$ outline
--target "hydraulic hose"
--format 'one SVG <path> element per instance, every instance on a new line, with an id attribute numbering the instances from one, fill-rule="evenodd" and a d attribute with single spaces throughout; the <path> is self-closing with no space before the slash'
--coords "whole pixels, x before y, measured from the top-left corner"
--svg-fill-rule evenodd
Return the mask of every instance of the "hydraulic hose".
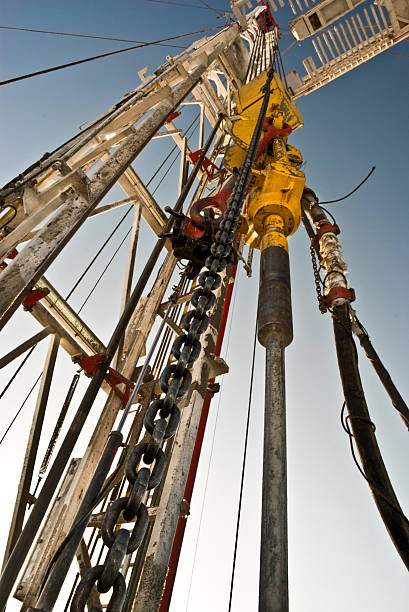
<path id="1" fill-rule="evenodd" d="M 400 414 L 404 423 L 409 431 L 409 409 L 407 405 L 395 385 L 388 371 L 385 367 L 372 344 L 369 336 L 362 324 L 360 323 L 355 315 L 352 323 L 357 325 L 353 327 L 361 345 L 391 400 L 394 407 Z"/>
<path id="2" fill-rule="evenodd" d="M 345 400 L 349 415 L 349 422 L 360 457 L 364 471 L 379 511 L 392 540 L 405 565 L 409 570 L 409 523 L 401 509 L 391 483 L 378 446 L 365 398 L 358 367 L 358 361 L 356 349 L 352 334 L 349 302 L 333 307 L 333 324 L 338 361 Z"/>

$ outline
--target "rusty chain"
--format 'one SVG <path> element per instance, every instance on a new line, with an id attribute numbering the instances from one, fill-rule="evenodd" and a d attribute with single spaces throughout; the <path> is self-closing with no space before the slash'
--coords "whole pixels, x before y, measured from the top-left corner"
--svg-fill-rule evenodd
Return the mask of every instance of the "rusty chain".
<path id="1" fill-rule="evenodd" d="M 311 243 L 310 247 L 310 251 L 312 263 L 314 278 L 315 286 L 316 290 L 319 309 L 322 315 L 327 312 L 328 308 L 325 306 L 324 297 L 322 293 L 321 286 L 322 282 L 319 273 L 317 262 L 316 254 L 314 246 Z"/>
<path id="2" fill-rule="evenodd" d="M 233 191 L 211 248 L 211 254 L 205 261 L 205 270 L 198 276 L 198 286 L 192 294 L 191 303 L 194 308 L 186 313 L 182 320 L 183 333 L 174 340 L 171 351 L 177 361 L 168 365 L 160 375 L 159 382 L 164 397 L 152 402 L 145 413 L 144 425 L 150 436 L 149 442 L 139 442 L 131 452 L 125 465 L 125 475 L 131 487 L 129 496 L 119 498 L 110 505 L 104 517 L 101 529 L 101 536 L 109 550 L 103 564 L 91 568 L 86 571 L 75 592 L 70 608 L 71 612 L 84 612 L 88 597 L 95 583 L 98 593 L 106 593 L 113 589 L 107 608 L 107 612 L 120 612 L 126 595 L 126 583 L 120 569 L 126 555 L 133 553 L 141 544 L 148 526 L 148 511 L 143 501 L 146 492 L 154 488 L 161 482 L 166 466 L 166 457 L 161 444 L 175 435 L 180 421 L 180 411 L 175 402 L 188 392 L 192 381 L 190 369 L 199 356 L 201 349 L 200 338 L 210 323 L 209 314 L 216 302 L 215 291 L 220 287 L 222 279 L 220 273 L 226 269 L 232 250 L 234 238 L 247 190 L 268 105 L 273 70 L 270 69 L 263 90 L 264 96 L 256 126 L 244 161 L 239 170 Z M 136 521 L 132 531 L 122 528 L 115 532 L 121 513 L 126 521 Z M 101 608 L 93 606 L 91 612 L 102 612 Z M 151 467 L 137 468 L 141 462 Z"/>

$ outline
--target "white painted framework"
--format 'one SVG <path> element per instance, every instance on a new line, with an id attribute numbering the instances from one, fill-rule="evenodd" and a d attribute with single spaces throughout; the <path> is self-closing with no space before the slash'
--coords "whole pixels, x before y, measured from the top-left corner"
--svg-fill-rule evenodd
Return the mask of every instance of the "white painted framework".
<path id="1" fill-rule="evenodd" d="M 16 185 L 3 191 L 5 201 L 16 206 L 17 214 L 9 223 L 0 240 L 0 260 L 6 264 L 0 276 L 0 327 L 4 326 L 27 294 L 33 289 L 47 289 L 47 295 L 33 307 L 31 313 L 43 327 L 43 331 L 4 356 L 0 363 L 6 365 L 26 348 L 52 333 L 54 362 L 59 345 L 73 357 L 88 356 L 105 351 L 104 344 L 43 275 L 60 251 L 84 222 L 96 214 L 105 214 L 129 202 L 134 204 L 134 226 L 127 268 L 125 272 L 122 308 L 129 297 L 140 217 L 151 227 L 153 237 L 160 235 L 166 224 L 167 216 L 130 164 L 147 143 L 156 138 L 172 138 L 181 151 L 180 191 L 186 162 L 193 168 L 186 140 L 168 117 L 181 105 L 194 104 L 200 109 L 199 148 L 203 145 L 205 124 L 213 127 L 221 113 L 225 117 L 207 156 L 214 162 L 221 156 L 229 139 L 234 91 L 242 85 L 249 52 L 242 39 L 238 24 L 234 23 L 215 36 L 199 40 L 175 58 L 171 58 L 149 78 L 141 71 L 142 84 L 98 119 L 92 125 L 35 167 Z M 83 458 L 72 463 L 60 490 L 64 503 L 58 495 L 33 548 L 27 565 L 13 592 L 25 609 L 35 605 L 45 572 L 57 548 L 68 532 L 82 496 L 90 481 L 122 405 L 118 397 L 104 384 L 107 400 Z M 217 331 L 214 325 L 206 337 L 202 356 L 195 365 L 195 379 L 202 381 L 188 396 L 174 448 L 169 459 L 169 472 L 174 475 L 165 482 L 161 502 L 150 510 L 151 519 L 162 526 L 164 515 L 175 528 L 208 378 L 214 375 L 211 353 Z M 172 253 L 168 252 L 148 295 L 141 299 L 128 326 L 115 366 L 122 375 L 131 380 L 138 360 L 144 355 L 150 332 L 158 315 L 163 312 L 163 304 L 169 283 L 174 276 L 176 261 Z M 13 521 L 6 557 L 21 528 L 31 490 L 32 469 L 28 470 L 25 461 Z M 171 531 L 160 528 L 160 544 L 158 548 L 157 582 L 163 583 L 172 540 Z M 127 197 L 98 208 L 98 204 L 110 188 L 118 182 Z M 40 389 L 38 404 L 44 419 L 52 372 L 47 366 L 47 395 Z M 205 172 L 200 170 L 192 201 L 200 197 L 209 181 Z M 141 433 L 142 419 L 140 406 L 129 434 L 135 444 Z M 77 555 L 81 573 L 90 564 L 84 541 Z M 161 596 L 142 580 L 143 599 L 154 600 Z M 36 439 L 41 434 L 41 422 L 34 417 L 32 426 Z M 128 558 L 127 567 L 130 575 L 135 562 Z M 32 443 L 26 451 L 33 463 Z M 229 280 L 227 276 L 222 288 L 225 293 Z M 20 248 L 18 255 L 13 257 L 14 247 Z M 156 539 L 158 528 L 154 526 L 153 535 Z M 163 516 L 162 504 L 168 509 Z"/>
<path id="2" fill-rule="evenodd" d="M 404 40 L 409 36 L 409 3 L 405 0 L 381 0 L 377 2 L 366 2 L 351 0 L 325 0 L 289 24 L 297 39 L 302 40 L 310 37 L 315 54 L 315 59 L 310 55 L 302 61 L 307 74 L 301 78 L 295 69 L 286 76 L 296 98 L 309 94 Z M 316 29 L 311 28 L 310 17 L 318 14 L 320 26 Z"/>

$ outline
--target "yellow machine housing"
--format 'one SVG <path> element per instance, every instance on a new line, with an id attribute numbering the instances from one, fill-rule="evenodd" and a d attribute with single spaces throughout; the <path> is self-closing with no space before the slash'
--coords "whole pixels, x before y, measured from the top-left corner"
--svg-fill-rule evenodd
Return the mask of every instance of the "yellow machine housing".
<path id="1" fill-rule="evenodd" d="M 224 164 L 231 170 L 235 167 L 240 167 L 243 161 L 255 127 L 259 113 L 263 98 L 263 93 L 261 90 L 266 81 L 267 73 L 264 72 L 244 86 L 240 88 L 236 94 L 236 101 L 237 113 L 241 118 L 235 122 L 233 128 L 233 138 L 236 144 L 231 147 L 225 155 Z M 275 73 L 272 83 L 270 99 L 266 115 L 268 117 L 273 115 L 278 112 L 282 115 L 284 122 L 291 126 L 293 131 L 303 125 L 303 120 L 300 112 L 287 92 L 279 76 Z"/>
<path id="2" fill-rule="evenodd" d="M 257 238 L 262 237 L 265 231 L 266 221 L 271 214 L 280 215 L 283 220 L 283 232 L 286 237 L 293 234 L 298 227 L 301 217 L 301 198 L 305 183 L 305 175 L 289 163 L 277 162 L 270 158 L 270 162 L 256 175 L 249 198 L 247 212 L 247 219 L 250 231 L 246 239 L 253 246 L 259 247 Z M 257 236 L 253 236 L 256 231 Z"/>
<path id="3" fill-rule="evenodd" d="M 303 159 L 297 148 L 287 144 L 287 137 L 279 136 L 274 138 L 268 153 L 262 153 L 258 158 L 254 167 L 246 215 L 247 230 L 246 242 L 255 248 L 264 248 L 271 243 L 287 249 L 286 237 L 294 233 L 300 223 L 301 213 L 301 198 L 305 182 L 304 173 L 299 170 Z M 224 162 L 230 169 L 240 166 L 243 161 L 256 124 L 263 98 L 262 88 L 266 81 L 267 73 L 263 73 L 238 90 L 236 97 L 237 112 L 241 117 L 233 125 L 233 137 L 236 143 L 227 151 Z M 303 125 L 302 115 L 286 90 L 280 78 L 275 73 L 266 117 L 273 118 L 273 125 L 281 129 L 285 123 L 294 130 Z M 264 239 L 267 233 L 270 239 Z M 272 223 L 277 222 L 274 229 Z M 277 217 L 282 218 L 281 223 Z"/>

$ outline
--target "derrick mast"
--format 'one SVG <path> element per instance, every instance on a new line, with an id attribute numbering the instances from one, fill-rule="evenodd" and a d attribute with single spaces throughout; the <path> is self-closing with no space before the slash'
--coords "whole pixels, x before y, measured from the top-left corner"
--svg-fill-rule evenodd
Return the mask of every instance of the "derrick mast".
<path id="1" fill-rule="evenodd" d="M 364 429 L 370 421 L 364 400 L 355 400 L 362 390 L 350 347 L 351 323 L 359 327 L 349 303 L 356 297 L 347 283 L 337 235 L 339 228 L 328 220 L 314 192 L 306 186 L 301 152 L 291 144 L 291 133 L 304 124 L 294 99 L 318 88 L 409 34 L 404 5 L 394 0 L 388 3 L 388 21 L 383 8 L 373 9 L 374 20 L 380 10 L 386 25 L 316 69 L 311 56 L 303 61 L 308 74 L 302 80 L 294 70 L 285 75 L 281 61 L 274 2 L 261 2 L 251 11 L 243 0 L 231 1 L 235 20 L 213 36 L 201 39 L 167 62 L 138 86 L 77 135 L 21 173 L 2 189 L 0 327 L 4 327 L 23 304 L 44 329 L 2 357 L 4 365 L 50 335 L 51 340 L 31 429 L 0 581 L 0 609 L 12 594 L 28 610 L 53 610 L 67 604 L 76 612 L 84 609 L 164 612 L 168 610 L 211 399 L 218 390 L 218 377 L 229 369 L 220 355 L 235 276 L 245 245 L 261 251 L 256 335 L 266 351 L 265 420 L 259 610 L 276 612 L 288 609 L 285 382 L 284 351 L 293 339 L 289 248 L 288 240 L 303 220 L 328 280 L 319 306 L 340 314 L 334 326 L 349 416 L 366 470 L 376 484 L 373 490 L 379 510 L 404 561 L 408 530 L 386 474 L 372 433 Z M 106 346 L 67 301 L 59 292 L 44 275 L 57 256 L 86 221 L 130 202 L 134 213 L 120 315 Z M 36 459 L 58 347 L 69 353 L 75 368 L 91 379 L 62 441 L 56 443 L 80 376 L 75 372 L 42 465 L 43 486 L 33 489 Z M 178 196 L 172 206 L 161 207 L 131 164 L 155 138 L 172 138 L 181 153 Z M 325 0 L 290 23 L 297 40 L 317 32 L 313 45 L 325 58 L 322 41 L 330 45 L 323 29 L 346 15 L 339 0 Z M 72 452 L 100 389 L 108 395 L 82 459 L 72 458 Z M 175 122 L 188 105 L 199 107 L 199 147 L 194 151 Z M 138 278 L 133 282 L 135 259 L 141 217 L 152 231 L 152 250 Z M 66 603 L 61 589 L 75 557 L 80 568 Z M 118 183 L 127 197 L 106 204 L 104 197 Z M 99 557 L 95 554 L 96 542 L 102 544 Z"/>

